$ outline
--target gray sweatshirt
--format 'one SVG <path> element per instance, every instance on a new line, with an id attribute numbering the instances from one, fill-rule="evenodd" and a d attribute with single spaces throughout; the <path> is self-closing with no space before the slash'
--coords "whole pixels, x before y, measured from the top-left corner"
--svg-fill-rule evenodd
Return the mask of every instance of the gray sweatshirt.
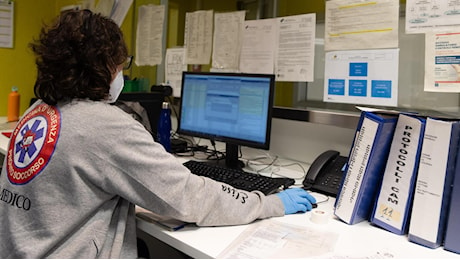
<path id="1" fill-rule="evenodd" d="M 134 204 L 159 214 L 203 226 L 237 225 L 249 223 L 255 220 L 284 214 L 284 208 L 280 199 L 274 195 L 265 196 L 259 192 L 246 192 L 206 178 L 193 175 L 172 155 L 166 152 L 160 144 L 154 142 L 152 137 L 140 123 L 118 108 L 102 102 L 86 101 L 72 101 L 54 107 L 38 102 L 24 114 L 13 133 L 0 177 L 0 258 L 137 258 Z"/>

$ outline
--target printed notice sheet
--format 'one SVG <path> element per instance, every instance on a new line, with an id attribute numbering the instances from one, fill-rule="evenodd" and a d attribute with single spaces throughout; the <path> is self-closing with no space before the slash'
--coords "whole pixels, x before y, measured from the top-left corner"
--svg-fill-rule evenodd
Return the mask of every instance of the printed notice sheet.
<path id="1" fill-rule="evenodd" d="M 316 19 L 316 13 L 311 14 L 297 15 L 278 18 L 278 24 L 277 28 L 278 32 L 278 39 L 275 57 L 275 75 L 277 81 L 295 81 L 293 82 L 307 81 L 312 82 L 314 79 L 314 55 L 315 41 Z"/>
<path id="2" fill-rule="evenodd" d="M 165 62 L 165 79 L 167 83 L 172 87 L 173 91 L 173 97 L 181 97 L 182 72 L 187 70 L 187 66 L 184 61 L 185 57 L 185 48 L 168 48 L 166 51 Z"/>
<path id="3" fill-rule="evenodd" d="M 427 33 L 425 43 L 425 77 L 424 90 L 432 92 L 460 92 L 460 32 L 456 33 Z"/>
<path id="4" fill-rule="evenodd" d="M 243 40 L 240 58 L 240 67 L 239 65 L 240 72 L 247 73 L 252 73 L 273 74 L 274 70 L 274 59 L 276 36 L 277 19 L 261 19 L 257 20 L 249 20 L 244 22 L 243 36 Z"/>
<path id="5" fill-rule="evenodd" d="M 307 258 L 315 257 L 332 253 L 338 238 L 338 234 L 330 232 L 318 231 L 312 228 L 304 227 L 280 222 L 273 220 L 263 220 L 257 223 L 249 225 L 247 229 L 226 249 L 216 258 L 244 259 L 259 258 L 263 259 L 274 258 L 286 259 L 291 258 Z"/>
<path id="6" fill-rule="evenodd" d="M 214 16 L 214 36 L 213 41 L 212 64 L 213 68 L 230 70 L 235 72 L 238 70 L 241 47 L 242 45 L 243 29 L 246 11 L 239 11 L 235 12 L 216 13 Z"/>
<path id="7" fill-rule="evenodd" d="M 185 29 L 184 38 L 184 43 L 186 51 L 186 64 L 210 64 L 212 46 L 213 28 L 213 11 L 211 10 L 206 11 L 200 10 L 201 11 L 189 12 L 186 13 Z"/>
<path id="8" fill-rule="evenodd" d="M 453 27 L 460 28 L 460 0 L 406 0 L 406 33 L 423 33 L 435 31 L 439 32 L 440 31 L 452 30 Z"/>
<path id="9" fill-rule="evenodd" d="M 336 50 L 368 49 L 381 48 L 398 48 L 399 1 L 400 0 L 331 0 L 326 2 L 326 7 L 325 14 L 326 18 L 325 25 L 325 51 Z"/>
<path id="10" fill-rule="evenodd" d="M 138 18 L 136 46 L 136 51 L 135 62 L 137 66 L 150 66 L 157 65 L 162 63 L 162 44 L 163 26 L 165 14 L 165 5 L 155 5 L 151 4 L 149 5 L 143 5 L 139 7 Z"/>
<path id="11" fill-rule="evenodd" d="M 330 102 L 360 104 L 387 106 L 397 106 L 398 94 L 398 77 L 399 49 L 381 49 L 379 50 L 364 50 L 336 51 L 326 53 L 324 85 L 324 102 Z"/>
<path id="12" fill-rule="evenodd" d="M 14 22 L 14 2 L 0 2 L 0 47 L 3 48 L 12 48 L 13 46 L 14 25 L 13 20 Z"/>

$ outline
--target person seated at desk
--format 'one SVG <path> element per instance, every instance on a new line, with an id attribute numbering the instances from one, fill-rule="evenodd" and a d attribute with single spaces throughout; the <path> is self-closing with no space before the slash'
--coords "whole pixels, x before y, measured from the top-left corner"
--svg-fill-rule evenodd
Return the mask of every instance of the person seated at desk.
<path id="1" fill-rule="evenodd" d="M 166 152 L 162 146 L 154 141 L 150 133 L 137 121 L 117 107 L 109 104 L 117 99 L 123 87 L 123 70 L 128 54 L 121 30 L 112 20 L 87 10 L 70 10 L 62 13 L 51 26 L 43 28 L 39 39 L 29 44 L 36 56 L 38 74 L 34 90 L 39 100 L 28 109 L 18 123 L 10 141 L 4 167 L 0 176 L 0 237 L 0 258 L 136 258 L 135 204 L 155 213 L 204 226 L 236 225 L 249 223 L 255 220 L 310 210 L 315 199 L 306 192 L 298 188 L 285 190 L 275 195 L 264 196 L 261 192 L 247 192 L 235 189 L 232 193 L 222 190 L 225 184 L 191 174 L 174 156 Z"/>

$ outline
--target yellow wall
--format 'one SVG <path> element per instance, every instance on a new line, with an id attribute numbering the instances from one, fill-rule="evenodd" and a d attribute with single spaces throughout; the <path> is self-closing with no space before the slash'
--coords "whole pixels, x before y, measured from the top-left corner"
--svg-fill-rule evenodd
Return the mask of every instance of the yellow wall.
<path id="1" fill-rule="evenodd" d="M 13 49 L 0 48 L 0 116 L 6 116 L 7 98 L 12 86 L 18 86 L 21 97 L 20 114 L 24 112 L 28 106 L 30 99 L 34 97 L 33 88 L 36 72 L 33 56 L 27 44 L 38 35 L 43 23 L 51 21 L 59 12 L 63 6 L 71 5 L 81 2 L 77 0 L 15 0 L 14 35 L 14 45 Z M 169 0 L 170 7 L 168 19 L 167 47 L 182 46 L 185 20 L 185 13 L 197 10 L 212 10 L 219 12 L 232 11 L 236 9 L 236 0 L 217 1 L 213 0 Z M 279 2 L 279 16 L 283 16 L 314 12 L 324 13 L 324 1 L 285 0 Z M 130 53 L 135 55 L 135 20 L 132 16 L 136 16 L 135 9 L 131 6 L 121 27 L 124 34 Z M 133 66 L 132 70 L 124 72 L 132 78 L 149 77 L 151 85 L 156 83 L 156 66 Z M 277 84 L 275 105 L 284 105 L 291 103 L 292 91 L 290 84 Z M 145 4 L 160 4 L 161 0 L 134 0 L 136 7 Z M 203 66 L 203 70 L 208 70 L 210 66 Z M 401 0 L 402 4 L 406 1 Z"/>
<path id="2" fill-rule="evenodd" d="M 48 22 L 55 16 L 56 0 L 21 0 L 19 1 L 14 1 L 15 6 L 14 11 L 14 29 L 13 48 L 0 48 L 0 116 L 6 116 L 7 104 L 7 97 L 11 90 L 11 86 L 17 86 L 21 95 L 20 113 L 22 114 L 29 105 L 29 100 L 34 96 L 33 91 L 33 87 L 35 80 L 36 72 L 33 54 L 28 47 L 28 45 L 32 39 L 37 37 L 41 28 L 42 22 Z"/>
<path id="3" fill-rule="evenodd" d="M 17 86 L 21 95 L 20 104 L 20 114 L 24 113 L 29 105 L 30 99 L 34 97 L 33 87 L 35 82 L 36 72 L 34 57 L 28 45 L 33 39 L 38 37 L 43 24 L 51 22 L 59 13 L 62 7 L 79 3 L 81 1 L 75 0 L 16 0 L 14 14 L 14 44 L 13 48 L 0 48 L 0 116 L 6 116 L 7 110 L 7 97 L 11 90 L 11 86 Z M 132 37 L 132 18 L 125 20 L 121 27 L 125 35 L 126 40 Z M 133 17 L 133 7 L 128 12 L 127 17 Z M 132 42 L 127 40 L 127 44 L 130 51 L 132 50 Z"/>

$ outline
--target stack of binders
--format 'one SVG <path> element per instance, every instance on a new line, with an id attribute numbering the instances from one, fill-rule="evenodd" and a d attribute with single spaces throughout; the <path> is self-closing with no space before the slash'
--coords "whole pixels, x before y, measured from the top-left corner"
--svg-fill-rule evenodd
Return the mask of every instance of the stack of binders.
<path id="1" fill-rule="evenodd" d="M 351 225 L 366 220 L 374 225 L 399 235 L 407 235 L 409 241 L 431 248 L 437 248 L 441 246 L 450 251 L 460 254 L 460 241 L 457 237 L 460 232 L 460 200 L 454 198 L 460 198 L 460 124 L 458 120 L 402 113 L 388 113 L 372 111 L 362 111 L 360 119 L 348 158 L 348 163 L 336 201 L 334 213 L 340 220 Z"/>

